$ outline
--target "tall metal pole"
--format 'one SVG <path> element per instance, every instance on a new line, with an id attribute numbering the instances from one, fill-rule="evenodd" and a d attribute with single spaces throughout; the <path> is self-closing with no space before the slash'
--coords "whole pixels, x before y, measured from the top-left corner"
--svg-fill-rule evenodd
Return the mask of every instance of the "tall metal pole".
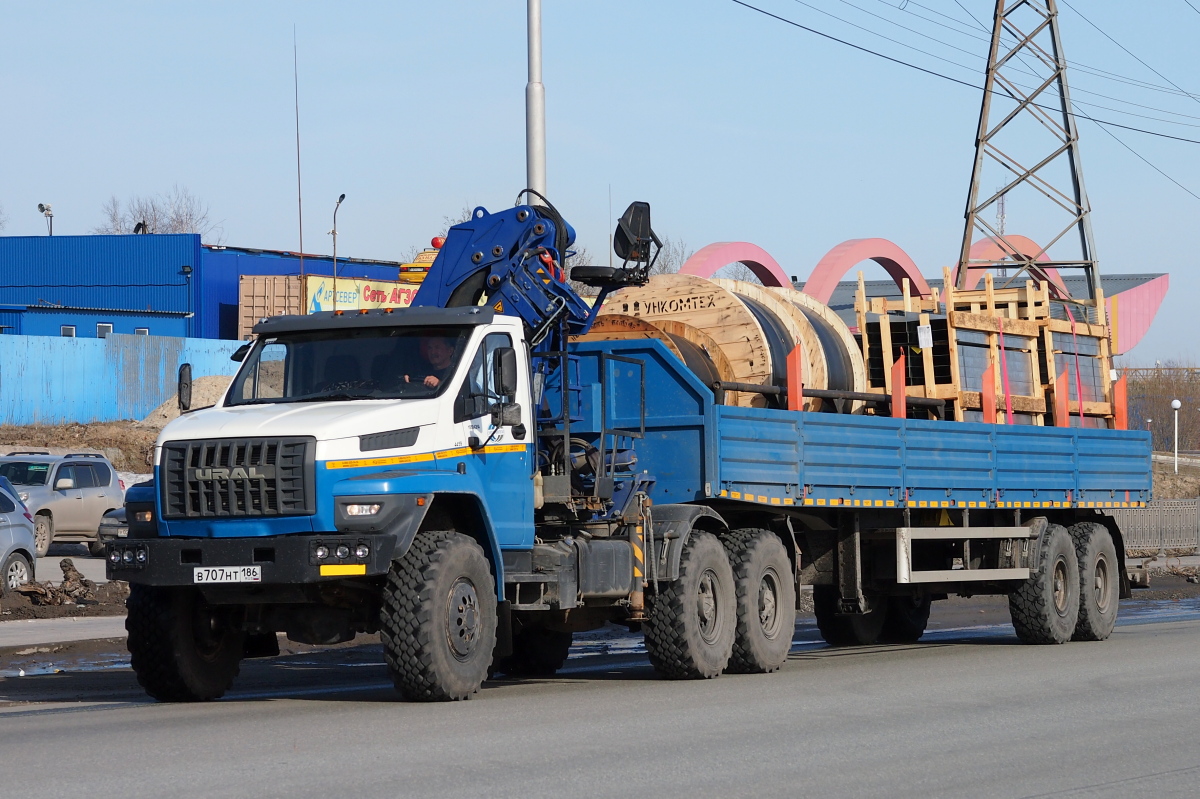
<path id="1" fill-rule="evenodd" d="M 542 80 L 541 36 L 541 0 L 527 0 L 528 28 L 528 81 L 526 89 L 526 116 L 527 186 L 545 196 L 547 192 L 546 183 L 545 89 Z"/>
<path id="2" fill-rule="evenodd" d="M 333 238 L 333 300 L 334 298 L 333 310 L 336 311 L 338 298 L 337 278 L 338 274 L 337 267 L 337 212 L 345 198 L 344 192 L 338 198 L 333 215 L 333 229 L 330 231 Z"/>
<path id="3" fill-rule="evenodd" d="M 1177 399 L 1172 401 L 1171 406 L 1174 413 L 1174 473 L 1178 474 L 1179 447 L 1178 446 L 1178 417 L 1181 406 L 1181 401 Z"/>

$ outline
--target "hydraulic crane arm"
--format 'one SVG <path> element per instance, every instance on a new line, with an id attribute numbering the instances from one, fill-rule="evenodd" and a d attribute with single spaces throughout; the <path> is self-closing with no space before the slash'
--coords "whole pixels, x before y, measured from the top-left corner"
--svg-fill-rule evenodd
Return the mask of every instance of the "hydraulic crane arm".
<path id="1" fill-rule="evenodd" d="M 539 350 L 561 350 L 568 336 L 587 333 L 607 292 L 622 285 L 644 283 L 651 264 L 651 243 L 659 245 L 649 226 L 649 205 L 635 202 L 622 218 L 617 230 L 618 252 L 627 262 L 620 268 L 576 267 L 572 277 L 602 289 L 591 307 L 573 290 L 561 265 L 575 237 L 575 231 L 548 202 L 544 205 L 520 205 L 494 214 L 478 206 L 469 220 L 451 227 L 441 249 L 412 304 L 416 306 L 449 307 L 479 304 L 483 299 L 499 313 L 520 317 L 525 322 L 529 342 Z"/>

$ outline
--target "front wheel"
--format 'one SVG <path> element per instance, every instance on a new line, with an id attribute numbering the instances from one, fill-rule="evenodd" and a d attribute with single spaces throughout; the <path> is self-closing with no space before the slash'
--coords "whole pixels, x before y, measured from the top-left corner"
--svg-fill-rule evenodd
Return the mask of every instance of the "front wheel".
<path id="1" fill-rule="evenodd" d="M 679 578 L 665 585 L 654 599 L 644 631 L 646 647 L 652 666 L 662 675 L 674 679 L 700 679 L 716 677 L 725 669 L 731 658 L 736 628 L 736 602 L 733 574 L 726 551 L 715 535 L 694 530 L 685 544 L 681 557 Z"/>
<path id="2" fill-rule="evenodd" d="M 17 552 L 12 552 L 3 565 L 2 577 L 3 581 L 0 585 L 0 595 L 7 596 L 20 586 L 31 581 L 33 572 L 29 560 L 23 555 Z"/>
<path id="3" fill-rule="evenodd" d="M 418 701 L 465 700 L 478 691 L 487 675 L 496 641 L 497 609 L 495 583 L 482 548 L 471 538 L 453 531 L 430 531 L 419 534 L 403 558 L 393 563 L 388 575 L 381 618 L 381 634 L 386 662 L 396 688 L 406 699 Z"/>
<path id="4" fill-rule="evenodd" d="M 38 514 L 35 519 L 35 526 L 34 533 L 36 557 L 40 558 L 46 556 L 53 539 L 53 523 L 51 517 L 46 514 Z"/>
<path id="5" fill-rule="evenodd" d="M 198 590 L 190 588 L 164 588 L 132 584 L 126 604 L 128 613 L 126 623 L 131 664 L 139 683 L 151 697 L 164 702 L 190 702 L 217 699 L 226 692 L 239 672 L 243 651 L 242 610 L 240 606 L 209 605 Z"/>

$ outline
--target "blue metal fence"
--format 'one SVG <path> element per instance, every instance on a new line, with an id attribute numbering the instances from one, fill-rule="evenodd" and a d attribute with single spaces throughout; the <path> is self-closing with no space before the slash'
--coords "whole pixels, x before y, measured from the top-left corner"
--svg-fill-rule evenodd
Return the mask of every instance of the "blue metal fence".
<path id="1" fill-rule="evenodd" d="M 191 362 L 194 377 L 234 374 L 238 365 L 229 356 L 243 342 L 113 334 L 105 338 L 66 338 L 43 336 L 0 336 L 0 423 L 17 425 L 77 422 L 83 423 L 141 418 L 175 394 L 178 365 Z"/>

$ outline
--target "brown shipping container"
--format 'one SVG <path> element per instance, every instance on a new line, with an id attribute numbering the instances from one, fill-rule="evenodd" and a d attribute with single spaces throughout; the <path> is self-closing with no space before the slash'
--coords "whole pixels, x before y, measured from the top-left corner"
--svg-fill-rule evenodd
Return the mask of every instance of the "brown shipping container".
<path id="1" fill-rule="evenodd" d="M 300 277 L 296 275 L 241 275 L 239 279 L 239 311 L 238 338 L 245 340 L 251 336 L 253 326 L 262 318 L 285 314 L 300 314 L 304 312 L 305 302 L 303 285 Z"/>

